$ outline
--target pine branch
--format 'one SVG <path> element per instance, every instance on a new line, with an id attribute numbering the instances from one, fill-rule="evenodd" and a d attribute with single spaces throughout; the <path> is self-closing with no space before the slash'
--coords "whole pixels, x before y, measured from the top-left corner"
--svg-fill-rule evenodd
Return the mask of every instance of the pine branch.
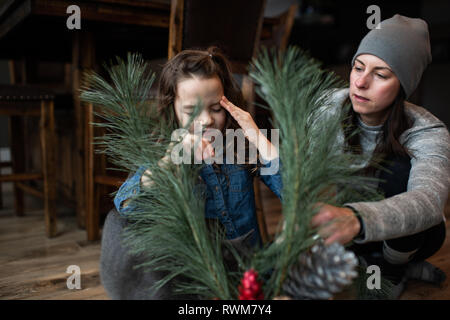
<path id="1" fill-rule="evenodd" d="M 208 230 L 204 217 L 204 198 L 197 182 L 200 166 L 182 164 L 176 167 L 172 162 L 160 167 L 158 163 L 165 154 L 171 140 L 171 136 L 174 126 L 158 117 L 155 105 L 149 102 L 149 93 L 154 77 L 140 56 L 129 54 L 126 62 L 118 58 L 117 65 L 106 67 L 111 83 L 94 73 L 86 74 L 86 86 L 82 89 L 81 100 L 96 105 L 100 110 L 95 114 L 105 120 L 94 125 L 107 129 L 107 133 L 96 142 L 115 164 L 127 171 L 135 171 L 141 167 L 148 168 L 151 172 L 152 187 L 144 188 L 131 201 L 136 208 L 126 215 L 129 223 L 125 231 L 124 244 L 132 249 L 131 254 L 143 254 L 147 259 L 140 267 L 154 271 L 163 271 L 166 275 L 152 287 L 152 291 L 158 290 L 170 281 L 174 281 L 176 293 L 190 294 L 205 298 L 232 299 L 237 292 L 234 288 L 236 281 L 232 281 L 225 268 L 222 257 L 221 246 L 223 235 L 219 233 L 211 234 Z"/>
<path id="2" fill-rule="evenodd" d="M 92 103 L 101 109 L 97 114 L 105 122 L 95 124 L 106 129 L 107 133 L 96 142 L 115 164 L 127 171 L 135 171 L 142 166 L 151 171 L 152 186 L 141 190 L 131 201 L 135 208 L 128 214 L 129 226 L 126 231 L 125 243 L 133 249 L 132 253 L 146 255 L 146 261 L 141 267 L 155 271 L 162 271 L 166 274 L 152 289 L 157 290 L 169 282 L 174 281 L 176 293 L 191 294 L 204 298 L 236 299 L 239 276 L 234 272 L 229 272 L 224 264 L 222 251 L 223 233 L 208 230 L 204 217 L 204 191 L 197 182 L 200 167 L 193 165 L 173 165 L 161 166 L 157 163 L 166 153 L 174 126 L 158 117 L 155 105 L 148 102 L 148 94 L 154 78 L 139 55 L 129 55 L 126 63 L 118 58 L 118 64 L 107 69 L 112 84 L 94 73 L 87 75 L 87 85 L 83 88 L 81 97 L 83 101 Z M 236 259 L 241 266 L 252 265 L 266 278 L 265 297 L 280 295 L 288 267 L 297 261 L 298 255 L 313 245 L 315 232 L 308 223 L 316 212 L 315 203 L 322 202 L 337 205 L 373 194 L 372 190 L 365 186 L 369 179 L 355 175 L 360 156 L 342 153 L 336 139 L 341 129 L 341 116 L 329 116 L 327 107 L 332 89 L 341 86 L 334 75 L 320 69 L 319 64 L 296 48 L 289 48 L 285 54 L 273 54 L 273 60 L 267 52 L 254 61 L 252 76 L 260 86 L 259 93 L 265 98 L 274 114 L 276 128 L 280 129 L 283 189 L 282 193 L 285 228 L 277 237 L 277 241 L 248 258 Z M 362 185 L 361 192 L 356 191 L 354 185 Z"/>
<path id="3" fill-rule="evenodd" d="M 261 273 L 272 272 L 266 287 L 266 296 L 276 296 L 280 294 L 289 266 L 293 264 L 301 252 L 310 247 L 314 242 L 314 231 L 310 226 L 311 219 L 317 211 L 315 204 L 321 202 L 336 205 L 341 205 L 359 194 L 353 189 L 355 185 L 365 186 L 370 179 L 356 175 L 358 161 L 362 161 L 359 155 L 342 153 L 342 144 L 337 143 L 337 138 L 342 131 L 341 124 L 345 113 L 329 115 L 331 97 L 335 89 L 342 88 L 343 84 L 334 74 L 321 69 L 320 64 L 295 47 L 291 47 L 284 53 L 279 53 L 266 51 L 253 61 L 251 76 L 259 86 L 257 91 L 267 102 L 274 115 L 274 127 L 280 129 L 280 158 L 282 162 L 282 179 L 284 187 L 282 194 L 284 227 L 273 244 L 259 253 L 255 261 Z M 377 193 L 369 187 L 364 187 L 364 196 L 371 196 Z M 339 193 L 329 191 L 339 187 Z"/>

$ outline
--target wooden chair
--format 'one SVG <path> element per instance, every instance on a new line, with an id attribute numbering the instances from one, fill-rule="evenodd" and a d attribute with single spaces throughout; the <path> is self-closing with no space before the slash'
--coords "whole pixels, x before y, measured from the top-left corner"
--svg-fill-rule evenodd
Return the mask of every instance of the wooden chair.
<path id="1" fill-rule="evenodd" d="M 287 10 L 275 17 L 265 17 L 260 39 L 260 46 L 268 49 L 272 49 L 274 48 L 280 51 L 284 51 L 288 46 L 290 34 L 295 21 L 295 16 L 298 10 L 298 4 L 290 5 Z M 254 96 L 255 106 L 254 108 L 255 112 L 255 120 L 258 126 L 269 129 L 271 128 L 270 120 L 272 117 L 271 111 L 257 106 L 266 103 L 257 95 Z"/>
<path id="2" fill-rule="evenodd" d="M 286 50 L 293 25 L 295 20 L 295 16 L 298 10 L 298 4 L 292 4 L 286 11 L 275 17 L 264 18 L 264 21 L 260 39 L 260 46 L 270 49 L 271 48 L 275 48 L 282 51 Z M 254 94 L 253 98 L 255 102 L 254 107 L 254 114 L 253 114 L 255 121 L 260 128 L 271 129 L 271 124 L 269 119 L 273 118 L 271 111 L 257 106 L 257 105 L 266 103 L 256 94 Z M 261 195 L 261 191 L 260 182 L 255 184 L 255 194 L 259 195 L 257 204 L 257 207 L 260 206 L 262 212 L 263 203 Z M 272 240 L 266 225 L 266 221 L 264 219 L 264 225 L 266 237 L 266 241 Z M 274 196 L 273 201 L 280 202 L 280 200 Z M 260 225 L 262 225 L 262 220 Z"/>
<path id="3" fill-rule="evenodd" d="M 94 144 L 93 146 L 94 137 L 104 134 L 104 129 L 93 127 L 90 123 L 97 122 L 96 118 L 94 122 L 94 106 L 91 104 L 87 104 L 85 113 L 86 117 L 85 134 L 84 133 L 85 149 L 86 153 L 84 166 L 85 170 L 85 194 L 86 216 L 86 222 L 87 240 L 92 241 L 100 239 L 100 229 L 99 225 L 100 221 L 101 199 L 107 192 L 108 187 L 113 187 L 118 189 L 125 180 L 125 178 L 114 176 L 107 173 L 107 157 L 103 154 L 94 154 Z"/>
<path id="4" fill-rule="evenodd" d="M 288 45 L 291 32 L 295 20 L 295 16 L 298 11 L 298 4 L 293 4 L 284 12 L 277 16 L 273 17 L 266 17 L 264 20 L 263 26 L 260 39 L 260 45 L 269 48 L 277 48 L 282 51 L 286 49 Z"/>
<path id="5" fill-rule="evenodd" d="M 246 73 L 247 64 L 257 51 L 265 6 L 265 0 L 249 0 L 245 1 L 231 0 L 222 3 L 216 1 L 213 6 L 209 0 L 172 0 L 169 30 L 169 39 L 168 58 L 170 59 L 184 49 L 199 47 L 202 48 L 215 45 L 223 49 L 232 63 L 233 73 Z"/>
<path id="6" fill-rule="evenodd" d="M 264 16 L 263 18 L 266 0 L 250 0 L 242 1 L 238 0 L 218 1 L 212 5 L 210 0 L 171 0 L 171 12 L 169 28 L 169 37 L 168 58 L 170 59 L 182 50 L 192 48 L 203 48 L 214 45 L 222 49 L 231 63 L 232 73 L 242 75 L 242 91 L 247 104 L 248 111 L 254 115 L 253 100 L 253 84 L 247 75 L 247 68 L 250 61 L 257 54 Z"/>
<path id="7" fill-rule="evenodd" d="M 10 121 L 10 142 L 13 173 L 8 175 L 0 175 L 0 182 L 14 182 L 14 197 L 15 211 L 18 216 L 24 216 L 24 192 L 44 199 L 44 208 L 47 237 L 54 237 L 57 233 L 55 199 L 56 193 L 55 170 L 55 155 L 54 148 L 55 144 L 54 103 L 54 97 L 50 92 L 32 87 L 13 85 L 0 85 L 0 115 L 8 116 Z M 40 132 L 42 167 L 42 172 L 35 173 L 25 172 L 25 146 L 23 122 L 24 117 L 40 117 Z M 24 182 L 34 180 L 43 180 L 43 191 L 37 189 Z"/>

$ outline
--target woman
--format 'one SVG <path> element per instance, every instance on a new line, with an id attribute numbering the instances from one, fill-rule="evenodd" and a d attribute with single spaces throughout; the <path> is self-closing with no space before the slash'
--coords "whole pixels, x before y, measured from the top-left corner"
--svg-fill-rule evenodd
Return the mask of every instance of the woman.
<path id="1" fill-rule="evenodd" d="M 380 266 L 383 275 L 398 285 L 397 296 L 401 292 L 407 271 L 409 277 L 438 282 L 444 280 L 442 272 L 428 264 L 419 263 L 434 254 L 442 245 L 445 238 L 445 226 L 443 213 L 449 190 L 450 168 L 450 141 L 448 131 L 444 124 L 425 109 L 405 101 L 415 90 L 427 65 L 432 61 L 427 23 L 422 20 L 396 15 L 380 23 L 380 29 L 372 29 L 361 42 L 352 62 L 349 88 L 336 93 L 333 102 L 337 107 L 348 101 L 352 104 L 344 127 L 348 142 L 346 146 L 370 156 L 384 159 L 383 166 L 391 172 L 377 170 L 371 165 L 366 166 L 365 171 L 384 180 L 378 187 L 386 194 L 383 201 L 350 203 L 343 208 L 324 204 L 312 220 L 312 225 L 319 228 L 319 233 L 328 244 L 337 241 L 344 244 L 354 240 L 353 250 L 364 255 L 368 264 L 376 264 Z M 360 135 L 352 136 L 346 134 L 357 126 Z"/>

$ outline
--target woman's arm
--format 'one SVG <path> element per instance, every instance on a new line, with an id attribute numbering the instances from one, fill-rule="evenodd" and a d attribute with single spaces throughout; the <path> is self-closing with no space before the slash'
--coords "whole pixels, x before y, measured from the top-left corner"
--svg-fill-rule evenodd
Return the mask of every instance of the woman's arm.
<path id="1" fill-rule="evenodd" d="M 363 243 L 396 238 L 416 233 L 427 229 L 442 221 L 444 208 L 447 200 L 450 183 L 450 139 L 448 131 L 444 124 L 425 110 L 416 106 L 407 110 L 415 121 L 414 127 L 405 132 L 403 143 L 413 155 L 409 177 L 407 191 L 381 201 L 348 203 L 344 205 L 352 208 L 354 212 L 346 208 L 324 205 L 313 219 L 312 224 L 316 227 L 320 227 L 319 232 L 324 238 L 345 243 L 352 239 L 358 243 Z M 358 217 L 354 214 L 356 210 Z M 330 224 L 332 220 L 336 222 Z"/>
<path id="2" fill-rule="evenodd" d="M 409 177 L 407 191 L 381 201 L 351 203 L 347 204 L 357 210 L 360 214 L 364 223 L 364 238 L 357 242 L 376 241 L 395 238 L 420 232 L 433 226 L 442 221 L 444 208 L 447 200 L 450 182 L 450 140 L 447 128 L 443 125 L 436 125 L 417 130 L 408 135 L 405 145 L 414 156 L 411 160 L 411 169 Z"/>

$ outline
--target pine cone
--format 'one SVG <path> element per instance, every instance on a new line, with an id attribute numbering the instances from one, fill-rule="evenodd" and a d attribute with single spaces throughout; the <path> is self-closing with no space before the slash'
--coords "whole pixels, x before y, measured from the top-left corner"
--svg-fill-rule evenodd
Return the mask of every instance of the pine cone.
<path id="1" fill-rule="evenodd" d="M 344 247 L 338 243 L 334 243 L 326 246 L 321 242 L 314 245 L 309 252 L 302 253 L 299 257 L 298 262 L 289 269 L 288 275 L 283 285 L 284 293 L 294 299 L 328 299 L 351 283 L 353 278 L 357 277 L 358 273 L 355 270 L 358 264 L 358 260 L 352 251 L 346 251 Z"/>

